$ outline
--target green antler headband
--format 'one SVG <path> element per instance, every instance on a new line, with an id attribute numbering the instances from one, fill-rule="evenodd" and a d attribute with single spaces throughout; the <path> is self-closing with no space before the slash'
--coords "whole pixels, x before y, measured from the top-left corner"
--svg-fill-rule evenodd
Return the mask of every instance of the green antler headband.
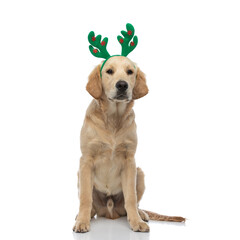
<path id="1" fill-rule="evenodd" d="M 134 50 L 138 43 L 138 39 L 137 36 L 134 36 L 135 30 L 133 26 L 129 22 L 126 26 L 127 32 L 125 31 L 121 31 L 121 34 L 124 36 L 118 36 L 117 38 L 122 47 L 121 57 L 122 56 L 126 56 L 131 52 Z M 134 39 L 133 40 L 133 41 L 130 40 Z M 130 42 L 130 46 L 129 44 Z"/>
<path id="2" fill-rule="evenodd" d="M 88 36 L 88 40 L 90 44 L 89 49 L 93 56 L 105 59 L 105 60 L 102 65 L 101 70 L 108 59 L 114 56 L 125 56 L 125 57 L 131 52 L 134 50 L 138 43 L 138 39 L 137 36 L 134 36 L 135 30 L 133 26 L 129 22 L 126 26 L 127 31 L 120 31 L 123 36 L 117 36 L 117 38 L 122 47 L 122 50 L 121 55 L 110 55 L 106 49 L 108 41 L 108 38 L 106 37 L 101 41 L 102 36 L 100 35 L 95 36 L 95 32 L 91 31 Z"/>

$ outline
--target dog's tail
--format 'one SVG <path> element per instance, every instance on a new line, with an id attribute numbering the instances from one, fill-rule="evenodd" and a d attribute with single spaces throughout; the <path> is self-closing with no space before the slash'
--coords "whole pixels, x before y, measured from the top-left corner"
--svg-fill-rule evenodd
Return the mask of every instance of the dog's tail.
<path id="1" fill-rule="evenodd" d="M 160 214 L 145 210 L 143 210 L 144 212 L 148 214 L 150 220 L 163 221 L 178 222 L 185 222 L 186 220 L 185 218 L 177 216 L 172 216 L 160 215 Z"/>

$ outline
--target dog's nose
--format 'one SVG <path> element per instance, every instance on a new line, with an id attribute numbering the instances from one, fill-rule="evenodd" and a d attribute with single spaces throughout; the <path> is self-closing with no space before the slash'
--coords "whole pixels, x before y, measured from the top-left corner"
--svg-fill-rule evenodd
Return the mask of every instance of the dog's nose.
<path id="1" fill-rule="evenodd" d="M 116 88 L 121 92 L 122 92 L 126 91 L 128 87 L 128 83 L 125 81 L 121 80 L 116 83 Z"/>

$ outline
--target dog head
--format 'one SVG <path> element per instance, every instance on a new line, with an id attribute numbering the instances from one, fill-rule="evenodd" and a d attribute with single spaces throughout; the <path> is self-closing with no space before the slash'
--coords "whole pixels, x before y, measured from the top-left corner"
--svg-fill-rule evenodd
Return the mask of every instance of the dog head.
<path id="1" fill-rule="evenodd" d="M 144 96 L 148 93 L 148 89 L 144 73 L 137 67 L 135 65 L 131 60 L 126 57 L 122 56 L 114 56 L 107 60 L 102 69 L 101 70 L 101 65 L 98 65 L 92 72 L 89 76 L 89 78 L 86 89 L 95 99 L 99 99 L 105 95 L 109 101 L 120 102 L 128 102 L 140 98 Z"/>

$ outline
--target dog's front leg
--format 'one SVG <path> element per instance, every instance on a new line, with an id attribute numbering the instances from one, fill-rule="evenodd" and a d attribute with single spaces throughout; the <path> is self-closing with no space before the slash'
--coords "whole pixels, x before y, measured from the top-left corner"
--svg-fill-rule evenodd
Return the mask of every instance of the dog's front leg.
<path id="1" fill-rule="evenodd" d="M 148 232 L 149 228 L 148 224 L 144 222 L 141 218 L 138 213 L 137 204 L 136 183 L 136 176 L 137 172 L 134 158 L 129 158 L 131 159 L 126 159 L 126 163 L 123 170 L 122 171 L 121 176 L 122 188 L 124 196 L 125 206 L 126 211 L 128 220 L 133 231 Z"/>
<path id="2" fill-rule="evenodd" d="M 91 212 L 92 206 L 92 193 L 93 189 L 92 172 L 92 166 L 90 158 L 89 161 L 87 159 L 81 158 L 79 174 L 79 178 L 80 198 L 80 204 L 79 211 L 78 215 L 76 219 L 75 225 L 72 229 L 76 232 L 85 232 L 89 231 L 90 227 Z"/>

